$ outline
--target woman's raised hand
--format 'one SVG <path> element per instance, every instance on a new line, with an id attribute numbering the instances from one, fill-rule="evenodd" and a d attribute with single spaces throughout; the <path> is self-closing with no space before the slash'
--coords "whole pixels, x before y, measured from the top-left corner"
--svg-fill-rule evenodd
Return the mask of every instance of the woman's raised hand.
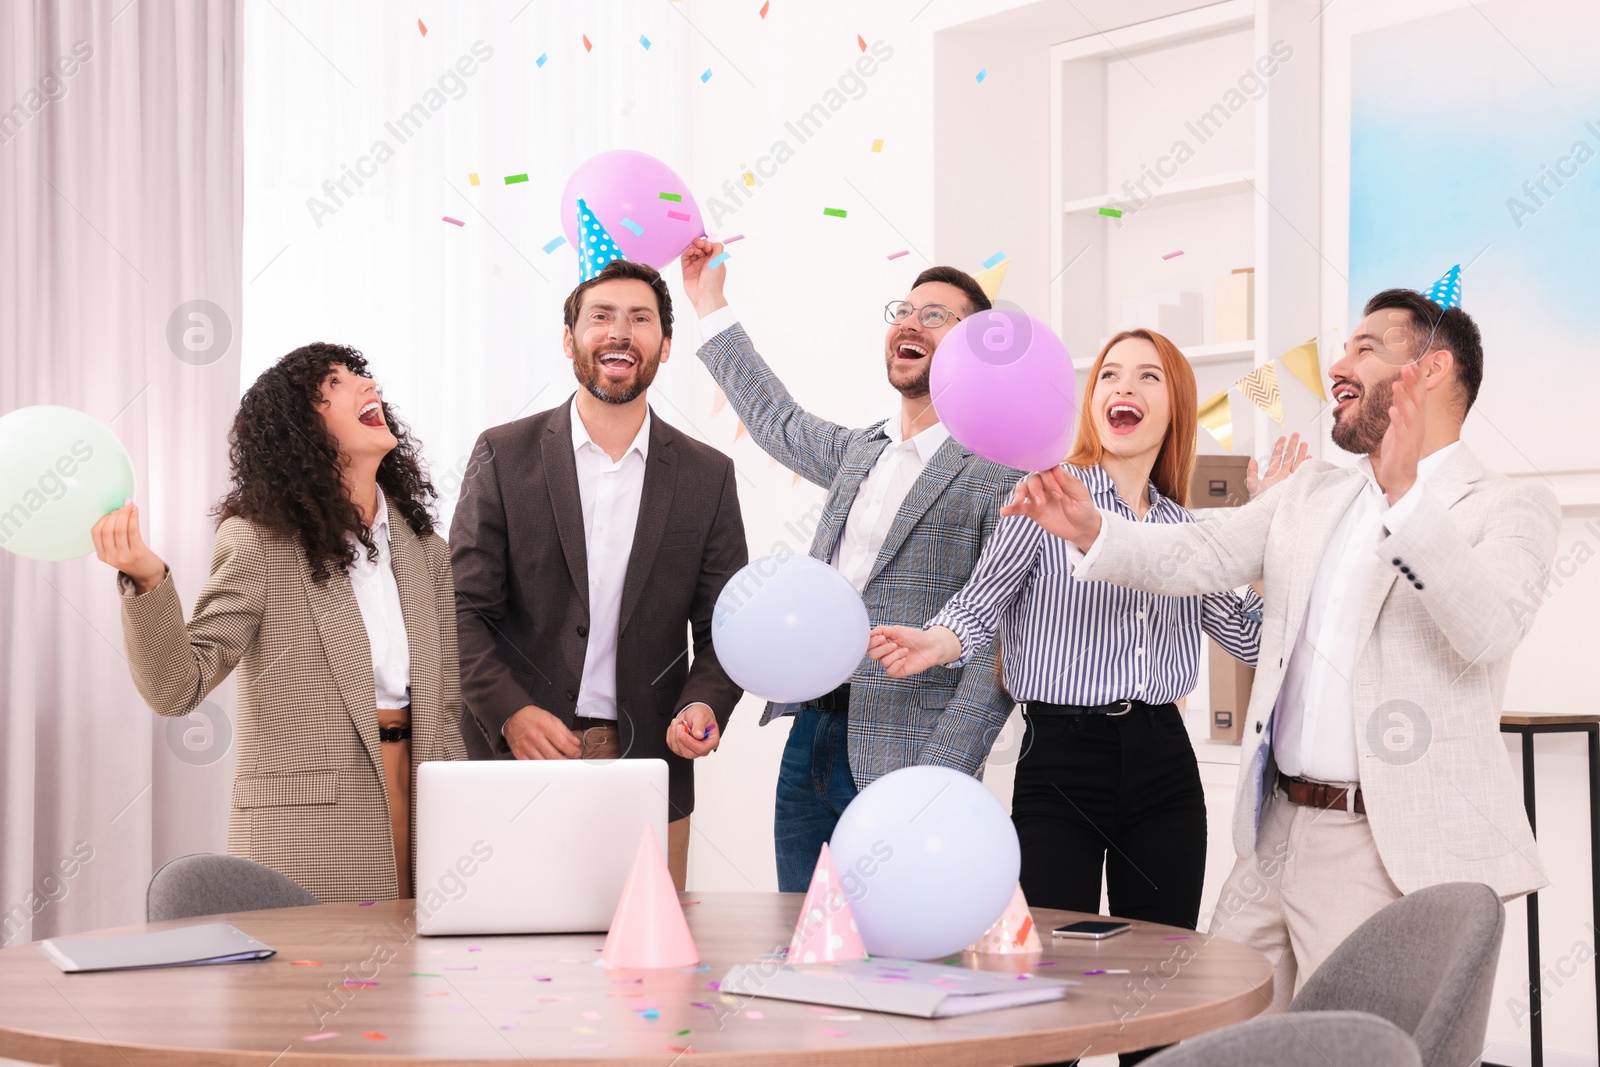
<path id="1" fill-rule="evenodd" d="M 143 594 L 155 589 L 165 577 L 167 566 L 143 541 L 140 532 L 137 506 L 130 501 L 120 508 L 104 516 L 96 522 L 91 531 L 97 557 L 129 577 L 133 581 L 137 592 Z"/>

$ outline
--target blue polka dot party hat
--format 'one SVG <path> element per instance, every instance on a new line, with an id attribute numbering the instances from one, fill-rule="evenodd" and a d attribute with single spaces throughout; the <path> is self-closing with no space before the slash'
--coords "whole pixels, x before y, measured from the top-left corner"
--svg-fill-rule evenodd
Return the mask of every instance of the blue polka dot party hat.
<path id="1" fill-rule="evenodd" d="M 1461 292 L 1460 277 L 1461 267 L 1458 263 L 1450 269 L 1423 294 L 1446 310 L 1460 305 Z"/>
<path id="2" fill-rule="evenodd" d="M 626 258 L 609 233 L 588 206 L 585 200 L 580 198 L 577 202 L 578 219 L 580 282 L 591 280 L 610 262 Z"/>

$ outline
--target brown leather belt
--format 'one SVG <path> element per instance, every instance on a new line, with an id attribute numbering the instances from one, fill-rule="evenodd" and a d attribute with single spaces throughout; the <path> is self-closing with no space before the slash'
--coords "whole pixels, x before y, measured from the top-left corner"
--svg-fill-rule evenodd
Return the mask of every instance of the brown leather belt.
<path id="1" fill-rule="evenodd" d="M 1278 783 L 1291 803 L 1324 809 L 1347 810 L 1346 788 L 1278 774 Z M 1353 811 L 1358 814 L 1367 814 L 1363 794 L 1359 786 L 1354 790 Z"/>

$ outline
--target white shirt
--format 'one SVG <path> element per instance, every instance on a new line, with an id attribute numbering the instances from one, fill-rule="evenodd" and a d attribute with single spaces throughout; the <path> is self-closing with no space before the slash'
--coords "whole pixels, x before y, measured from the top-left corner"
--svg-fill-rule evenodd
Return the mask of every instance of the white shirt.
<path id="1" fill-rule="evenodd" d="M 951 435 L 942 422 L 924 429 L 908 440 L 902 437 L 901 411 L 895 410 L 883 428 L 889 441 L 860 485 L 830 562 L 861 593 L 899 511 L 930 459 Z M 738 323 L 738 315 L 729 304 L 699 319 L 702 337 L 708 339 Z"/>
<path id="2" fill-rule="evenodd" d="M 353 534 L 346 534 L 357 550 L 356 559 L 346 567 L 368 637 L 371 652 L 376 709 L 396 709 L 409 707 L 409 644 L 392 564 L 388 510 L 385 496 L 380 486 L 377 490 L 376 521 L 370 532 L 379 557 L 374 561 L 368 558 L 365 548 Z"/>
<path id="3" fill-rule="evenodd" d="M 616 666 L 620 612 L 624 580 L 631 554 L 645 477 L 651 416 L 648 410 L 636 436 L 619 461 L 612 461 L 609 455 L 592 441 L 580 417 L 575 396 L 571 405 L 572 438 L 584 522 L 588 580 L 589 632 L 576 709 L 577 716 L 616 720 Z"/>
<path id="4" fill-rule="evenodd" d="M 1333 532 L 1316 572 L 1304 620 L 1291 653 L 1273 713 L 1272 750 L 1280 772 L 1335 784 L 1360 782 L 1352 679 L 1355 674 L 1362 609 L 1380 559 L 1378 550 L 1383 528 L 1395 533 L 1418 504 L 1426 482 L 1459 446 L 1457 441 L 1420 460 L 1414 484 L 1399 502 L 1390 507 L 1366 456 L 1355 464 L 1365 475 L 1364 485 Z"/>

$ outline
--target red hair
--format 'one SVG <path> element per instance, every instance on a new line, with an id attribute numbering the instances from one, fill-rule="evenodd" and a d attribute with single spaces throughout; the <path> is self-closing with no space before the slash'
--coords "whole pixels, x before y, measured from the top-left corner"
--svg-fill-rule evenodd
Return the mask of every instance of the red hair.
<path id="1" fill-rule="evenodd" d="M 1169 423 L 1150 476 L 1158 492 L 1185 507 L 1195 463 L 1198 405 L 1196 383 L 1191 365 L 1179 348 L 1163 335 L 1144 329 L 1120 331 L 1106 343 L 1092 364 L 1082 400 L 1074 446 L 1065 462 L 1086 468 L 1099 464 L 1105 451 L 1094 417 L 1094 390 L 1108 352 L 1120 342 L 1132 338 L 1144 339 L 1156 348 L 1165 376 L 1170 408 Z"/>

